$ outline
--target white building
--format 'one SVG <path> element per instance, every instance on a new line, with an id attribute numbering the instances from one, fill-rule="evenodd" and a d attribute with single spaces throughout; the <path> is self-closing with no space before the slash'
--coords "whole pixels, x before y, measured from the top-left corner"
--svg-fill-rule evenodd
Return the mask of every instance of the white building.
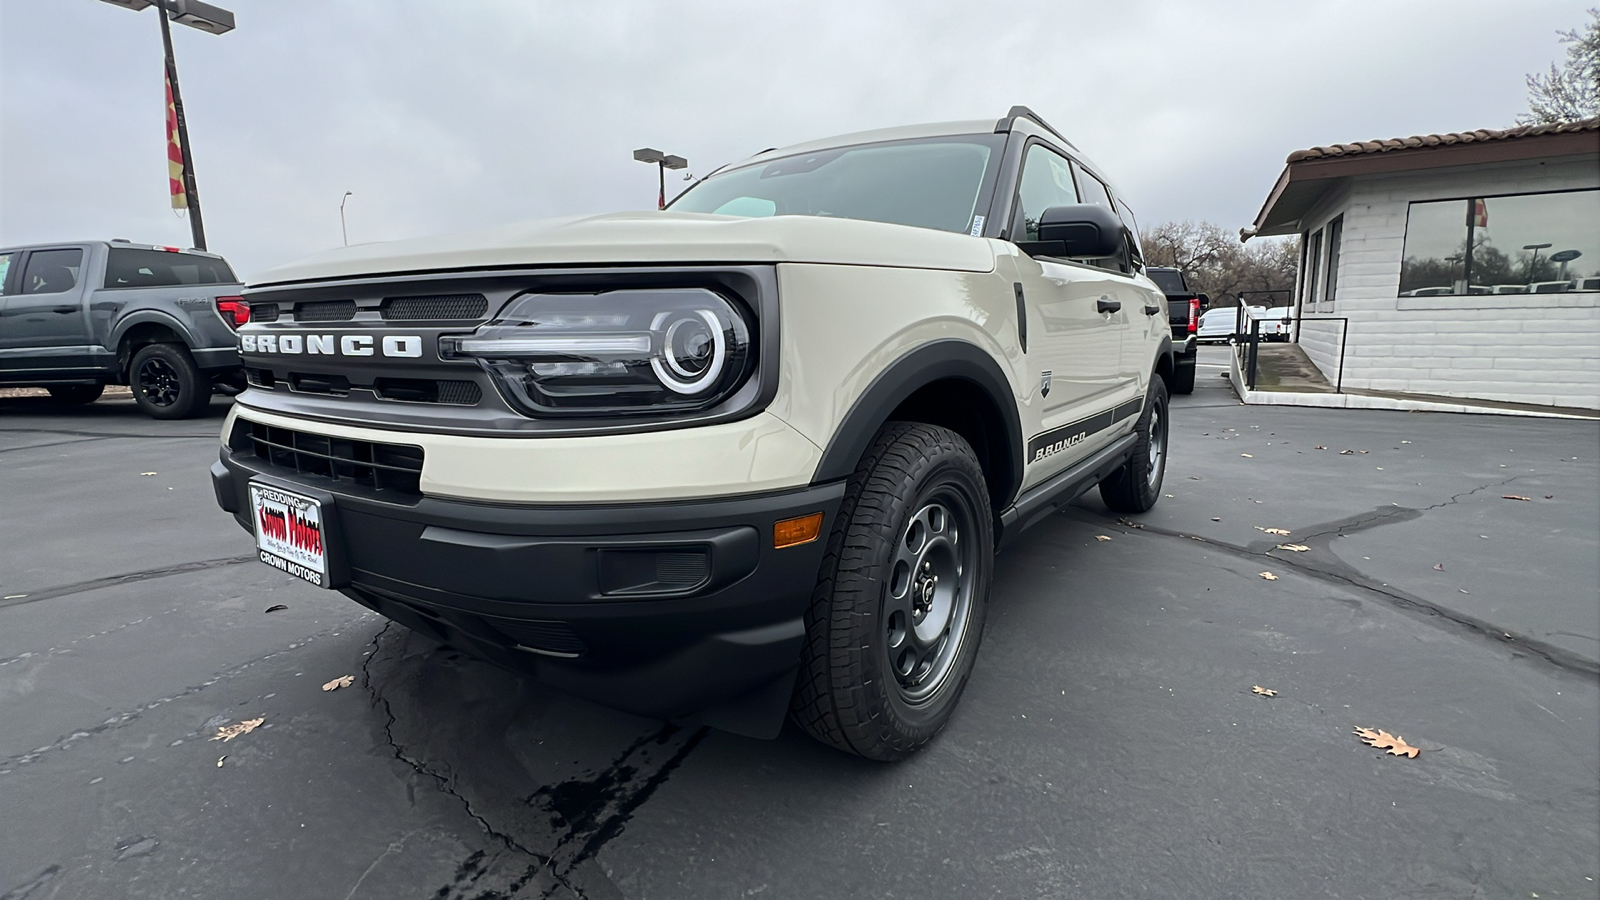
<path id="1" fill-rule="evenodd" d="M 1337 317 L 1349 318 L 1342 373 L 1345 390 L 1452 397 L 1556 407 L 1600 409 L 1600 118 L 1578 122 L 1317 147 L 1292 153 L 1253 226 L 1256 236 L 1300 234 L 1303 252 L 1295 296 L 1300 346 L 1331 383 L 1338 375 L 1342 324 Z"/>

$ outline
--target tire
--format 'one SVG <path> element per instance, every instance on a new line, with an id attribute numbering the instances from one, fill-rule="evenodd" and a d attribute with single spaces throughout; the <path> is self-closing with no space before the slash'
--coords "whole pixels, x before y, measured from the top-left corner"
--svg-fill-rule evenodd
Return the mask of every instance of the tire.
<path id="1" fill-rule="evenodd" d="M 1103 500 L 1113 511 L 1132 513 L 1146 512 L 1160 499 L 1168 446 L 1169 423 L 1166 385 L 1161 378 L 1152 378 L 1142 413 L 1134 429 L 1138 438 L 1129 461 L 1100 483 L 1099 488 Z"/>
<path id="2" fill-rule="evenodd" d="M 1171 389 L 1171 394 L 1190 394 L 1194 391 L 1197 366 L 1197 357 L 1190 357 L 1186 360 L 1180 359 L 1174 367 Z"/>
<path id="3" fill-rule="evenodd" d="M 949 720 L 968 680 L 981 639 L 993 564 L 993 522 L 984 475 L 969 444 L 953 431 L 923 423 L 889 423 L 851 476 L 806 618 L 807 638 L 790 714 L 799 726 L 821 742 L 868 759 L 890 761 L 908 757 L 934 738 Z"/>
<path id="4" fill-rule="evenodd" d="M 135 402 L 147 414 L 158 419 L 180 419 L 193 417 L 203 412 L 209 403 L 212 391 L 212 384 L 202 373 L 185 347 L 170 342 L 144 345 L 134 356 L 129 366 L 129 381 Z"/>
<path id="5" fill-rule="evenodd" d="M 48 392 L 55 402 L 66 405 L 85 405 L 95 402 L 103 393 L 104 385 L 62 385 L 47 387 Z"/>

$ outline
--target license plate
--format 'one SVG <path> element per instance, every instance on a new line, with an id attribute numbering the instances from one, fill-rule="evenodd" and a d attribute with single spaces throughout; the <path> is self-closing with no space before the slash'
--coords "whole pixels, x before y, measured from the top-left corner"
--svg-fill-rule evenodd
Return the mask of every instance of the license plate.
<path id="1" fill-rule="evenodd" d="M 249 487 L 259 559 L 264 563 L 320 587 L 329 587 L 329 571 L 322 505 L 319 500 L 267 485 L 251 483 Z"/>

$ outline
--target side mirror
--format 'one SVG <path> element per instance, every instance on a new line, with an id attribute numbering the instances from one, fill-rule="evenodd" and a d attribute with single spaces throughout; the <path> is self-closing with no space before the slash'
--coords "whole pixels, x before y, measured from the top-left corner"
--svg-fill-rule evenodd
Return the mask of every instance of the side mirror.
<path id="1" fill-rule="evenodd" d="M 1048 208 L 1041 214 L 1038 227 L 1039 240 L 1031 247 L 1024 246 L 1024 251 L 1034 253 L 1036 249 L 1045 255 L 1058 255 L 1070 258 L 1102 258 L 1114 256 L 1122 252 L 1124 245 L 1124 226 L 1113 210 L 1098 204 L 1075 204 Z"/>
<path id="2" fill-rule="evenodd" d="M 1200 302 L 1201 309 L 1209 309 L 1211 301 L 1208 295 L 1204 293 L 1198 294 Z"/>

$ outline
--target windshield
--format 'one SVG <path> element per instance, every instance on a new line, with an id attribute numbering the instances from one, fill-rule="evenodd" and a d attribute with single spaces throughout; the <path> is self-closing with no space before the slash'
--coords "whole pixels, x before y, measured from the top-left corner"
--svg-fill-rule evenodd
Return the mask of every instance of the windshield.
<path id="1" fill-rule="evenodd" d="M 714 174 L 671 203 L 672 210 L 749 217 L 804 215 L 858 219 L 973 234 L 981 234 L 991 172 L 997 162 L 1004 135 L 973 135 L 947 138 L 859 145 L 802 154 Z"/>

